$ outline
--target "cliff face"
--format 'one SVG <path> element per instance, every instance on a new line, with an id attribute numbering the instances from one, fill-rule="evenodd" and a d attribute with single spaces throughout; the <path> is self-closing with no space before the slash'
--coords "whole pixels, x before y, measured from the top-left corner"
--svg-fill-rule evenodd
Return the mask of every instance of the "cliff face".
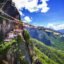
<path id="1" fill-rule="evenodd" d="M 20 38 L 19 37 L 14 38 L 16 42 L 15 43 L 13 42 L 13 44 L 12 44 L 13 39 L 11 39 L 11 42 L 8 42 L 6 43 L 6 42 L 1 43 L 3 44 L 4 43 L 5 45 L 3 47 L 1 47 L 0 51 L 2 54 L 0 54 L 0 62 L 3 62 L 3 64 L 5 64 L 6 61 L 8 64 L 31 64 L 31 60 L 30 59 L 33 59 L 31 58 L 32 57 L 32 54 L 29 54 L 32 53 L 32 49 L 33 47 L 31 48 L 31 43 L 29 44 L 28 38 L 27 41 L 25 40 L 25 42 L 21 41 L 21 37 Z M 1 23 L 0 23 L 0 36 L 4 36 L 0 40 L 2 40 L 0 43 L 3 41 L 2 39 L 6 36 L 6 33 L 8 33 L 8 32 L 13 31 L 15 25 L 15 21 L 18 21 L 14 19 L 15 17 L 16 19 L 21 19 L 19 18 L 19 14 L 16 8 L 15 8 L 15 6 L 13 6 L 11 0 L 8 0 L 2 9 L 2 10 L 4 13 L 1 12 L 0 18 L 2 19 L 0 20 Z M 13 17 L 13 19 L 9 18 L 8 16 Z M 27 35 L 24 33 L 25 35 L 24 36 L 26 35 L 26 39 L 28 35 Z M 19 38 L 19 39 L 16 39 L 16 38 Z M 5 47 L 5 49 L 2 48 Z M 4 60 L 5 62 L 2 61 Z M 23 33 L 21 32 L 21 34 Z M 7 47 L 6 45 L 8 45 Z M 2 63 L 0 63 L 0 64 L 2 64 Z M 19 35 L 22 36 L 22 35 Z M 21 43 L 19 44 L 19 43 Z M 10 47 L 10 46 L 12 46 Z M 3 52 L 5 52 L 3 53 Z M 6 53 L 4 54 L 4 53 Z M 24 58 L 24 57 L 26 57 Z M 11 20 L 10 19 L 11 19 Z M 17 25 L 18 26 L 18 25 Z M 14 32 L 13 32 L 14 33 Z M 18 34 L 18 33 L 17 34 Z M 18 36 L 18 35 L 17 36 Z M 23 40 L 23 39 L 22 39 Z M 10 43 L 10 44 L 9 43 Z M 0 44 L 1 45 L 1 44 Z M 9 45 L 8 44 L 9 44 Z M 31 51 L 30 50 L 31 50 Z M 28 63 L 27 63 L 28 62 Z"/>
<path id="2" fill-rule="evenodd" d="M 2 11 L 0 11 L 0 18 L 1 20 L 0 20 L 0 34 L 2 36 L 1 33 L 4 35 L 5 38 L 6 33 L 8 33 L 10 31 L 13 30 L 14 27 L 14 18 L 16 18 L 16 19 L 20 19 L 20 16 L 19 13 L 14 5 L 12 5 L 12 1 L 11 0 L 9 0 L 8 1 L 6 0 L 6 1 L 5 0 L 0 0 L 0 5 L 3 5 L 1 6 L 0 10 L 2 10 Z M 13 17 L 13 19 L 10 18 Z M 5 4 L 5 5 L 4 4 Z M 4 5 L 4 6 L 3 6 Z M 10 16 L 10 17 L 9 17 Z"/>
<path id="3" fill-rule="evenodd" d="M 5 5 L 2 9 L 4 12 L 11 16 L 15 18 L 20 19 L 20 17 L 19 13 L 16 8 L 14 3 L 12 3 L 12 0 L 8 0 Z"/>

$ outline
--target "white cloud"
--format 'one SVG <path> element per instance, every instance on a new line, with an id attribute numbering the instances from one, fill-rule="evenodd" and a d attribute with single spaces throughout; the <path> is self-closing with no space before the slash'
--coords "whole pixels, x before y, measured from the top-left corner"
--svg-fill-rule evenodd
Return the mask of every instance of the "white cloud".
<path id="1" fill-rule="evenodd" d="M 46 26 L 49 28 L 56 29 L 54 30 L 59 30 L 64 29 L 64 24 L 54 24 L 50 23 Z"/>
<path id="2" fill-rule="evenodd" d="M 27 16 L 25 16 L 24 19 L 23 23 L 24 22 L 30 23 L 31 22 L 31 18 Z"/>
<path id="3" fill-rule="evenodd" d="M 38 5 L 38 0 L 12 0 L 15 4 L 15 5 L 19 11 L 19 12 L 21 16 L 25 16 L 23 21 L 25 22 L 29 22 L 27 23 L 31 22 L 31 18 L 29 18 L 29 17 L 24 15 L 22 11 L 19 10 L 22 10 L 24 8 L 28 10 L 28 11 L 32 13 L 33 12 L 41 11 L 39 12 L 43 13 L 46 13 L 50 8 L 48 6 L 47 1 L 50 1 L 48 0 L 39 0 L 43 3 Z"/>
<path id="4" fill-rule="evenodd" d="M 42 2 L 42 4 L 38 5 L 38 8 L 42 10 L 41 11 L 42 13 L 46 13 L 50 8 L 48 6 L 47 1 L 50 1 L 48 0 L 41 0 Z"/>
<path id="5" fill-rule="evenodd" d="M 15 6 L 19 9 L 25 8 L 26 9 L 31 12 L 35 12 L 40 10 L 40 8 L 42 13 L 43 13 L 47 12 L 50 8 L 48 6 L 47 1 L 50 1 L 48 0 L 41 0 L 42 4 L 38 4 L 40 5 L 36 4 L 38 3 L 38 0 L 13 0 L 11 1 L 15 2 Z"/>
<path id="6" fill-rule="evenodd" d="M 50 9 L 47 7 L 43 7 L 45 8 L 40 11 L 44 13 L 45 13 Z"/>

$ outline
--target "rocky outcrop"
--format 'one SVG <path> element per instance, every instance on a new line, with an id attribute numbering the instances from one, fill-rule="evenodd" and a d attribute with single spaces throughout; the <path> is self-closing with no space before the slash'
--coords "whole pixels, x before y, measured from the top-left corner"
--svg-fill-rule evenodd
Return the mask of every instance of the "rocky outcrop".
<path id="1" fill-rule="evenodd" d="M 16 19 L 20 19 L 19 15 L 20 16 L 18 11 L 17 11 L 16 7 L 14 5 L 12 5 L 12 0 L 6 0 L 6 1 L 3 1 L 2 0 L 0 1 L 0 4 L 2 4 L 1 8 L 0 8 L 0 18 L 1 20 L 0 20 L 0 36 L 2 32 L 5 37 L 6 33 L 10 32 L 12 30 L 14 29 L 14 26 L 15 26 L 15 21 L 14 18 L 16 18 Z M 4 7 L 2 8 L 2 6 Z M 3 4 L 3 3 L 5 3 Z M 4 4 L 5 4 L 5 5 Z M 4 5 L 4 6 L 3 5 Z M 2 9 L 1 8 L 2 8 Z"/>

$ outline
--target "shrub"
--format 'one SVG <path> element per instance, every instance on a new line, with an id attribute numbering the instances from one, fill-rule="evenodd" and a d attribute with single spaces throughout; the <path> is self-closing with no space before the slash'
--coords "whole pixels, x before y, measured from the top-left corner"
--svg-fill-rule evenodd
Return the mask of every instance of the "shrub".
<path id="1" fill-rule="evenodd" d="M 30 36 L 28 31 L 27 30 L 23 30 L 23 36 L 26 42 L 28 42 L 30 40 Z"/>
<path id="2" fill-rule="evenodd" d="M 19 43 L 23 42 L 23 40 L 21 36 L 19 35 L 18 34 L 16 41 L 17 39 L 17 43 Z"/>

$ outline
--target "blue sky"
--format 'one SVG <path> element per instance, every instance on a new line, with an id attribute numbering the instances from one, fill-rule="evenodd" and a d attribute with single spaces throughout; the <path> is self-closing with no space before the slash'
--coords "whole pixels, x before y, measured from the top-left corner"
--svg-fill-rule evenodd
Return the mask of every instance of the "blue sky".
<path id="1" fill-rule="evenodd" d="M 38 25 L 47 27 L 51 27 L 55 29 L 59 29 L 60 28 L 64 29 L 64 0 L 23 0 L 25 1 L 21 0 L 17 0 L 20 2 L 17 2 L 16 0 L 12 0 L 15 2 L 16 6 L 18 9 L 19 11 L 20 9 L 19 13 L 20 11 L 21 18 L 23 22 L 27 22 L 34 25 Z M 25 6 L 24 4 L 28 4 L 27 3 L 29 4 Z M 21 4 L 22 2 L 22 6 Z M 37 3 L 36 4 L 36 2 L 37 2 Z M 18 6 L 18 4 L 19 4 L 19 5 Z M 23 5 L 24 5 L 24 6 L 23 7 Z"/>

